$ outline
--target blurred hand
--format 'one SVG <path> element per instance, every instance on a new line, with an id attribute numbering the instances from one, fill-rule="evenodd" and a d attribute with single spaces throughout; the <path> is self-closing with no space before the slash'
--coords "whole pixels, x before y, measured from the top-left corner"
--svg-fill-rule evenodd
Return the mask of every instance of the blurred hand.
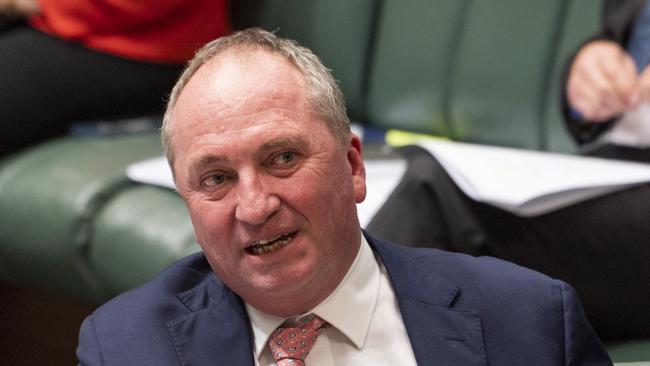
<path id="1" fill-rule="evenodd" d="M 595 122 L 603 122 L 621 114 L 627 110 L 636 107 L 639 103 L 641 98 L 634 60 L 615 42 L 599 40 L 589 43 L 580 50 L 576 56 L 569 72 L 567 87 L 567 93 L 568 101 L 572 108 L 581 113 L 583 119 Z M 650 99 L 650 71 L 647 76 L 648 92 Z"/>
<path id="2" fill-rule="evenodd" d="M 37 0 L 0 0 L 0 13 L 8 16 L 17 17 L 26 17 L 38 13 L 40 10 L 40 6 Z"/>
<path id="3" fill-rule="evenodd" d="M 650 103 L 650 64 L 644 68 L 638 79 L 638 90 L 640 98 L 640 102 Z"/>

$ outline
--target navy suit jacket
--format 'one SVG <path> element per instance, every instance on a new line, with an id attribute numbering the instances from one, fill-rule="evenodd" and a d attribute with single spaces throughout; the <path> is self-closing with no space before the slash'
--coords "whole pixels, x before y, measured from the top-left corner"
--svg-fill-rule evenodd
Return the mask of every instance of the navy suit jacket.
<path id="1" fill-rule="evenodd" d="M 401 313 L 418 365 L 446 365 L 453 366 L 476 365 L 611 365 L 609 358 L 585 317 L 576 294 L 569 286 L 538 273 L 494 258 L 479 258 L 431 249 L 406 248 L 374 239 L 366 235 L 371 246 L 384 263 L 395 291 Z M 242 300 L 224 285 L 212 271 L 201 252 L 179 261 L 146 285 L 119 296 L 104 305 L 83 322 L 77 355 L 82 365 L 254 365 L 252 332 Z"/>

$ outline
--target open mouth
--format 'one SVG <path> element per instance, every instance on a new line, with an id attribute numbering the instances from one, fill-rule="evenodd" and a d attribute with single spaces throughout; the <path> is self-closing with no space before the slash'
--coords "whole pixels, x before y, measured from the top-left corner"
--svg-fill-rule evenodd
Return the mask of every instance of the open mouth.
<path id="1" fill-rule="evenodd" d="M 268 239 L 264 239 L 257 241 L 250 246 L 246 248 L 246 252 L 253 255 L 261 255 L 270 253 L 275 251 L 289 244 L 293 239 L 296 233 L 297 232 L 287 233 L 278 235 L 274 237 Z"/>

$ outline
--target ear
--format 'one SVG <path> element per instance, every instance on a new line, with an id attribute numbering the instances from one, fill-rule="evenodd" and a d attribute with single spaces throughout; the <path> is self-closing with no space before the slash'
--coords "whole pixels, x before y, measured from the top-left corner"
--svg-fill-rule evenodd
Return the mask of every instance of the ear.
<path id="1" fill-rule="evenodd" d="M 363 202 L 366 196 L 366 180 L 365 167 L 362 152 L 362 144 L 360 139 L 356 134 L 351 134 L 350 143 L 348 147 L 347 158 L 351 168 L 352 183 L 355 194 L 356 203 L 360 203 Z"/>

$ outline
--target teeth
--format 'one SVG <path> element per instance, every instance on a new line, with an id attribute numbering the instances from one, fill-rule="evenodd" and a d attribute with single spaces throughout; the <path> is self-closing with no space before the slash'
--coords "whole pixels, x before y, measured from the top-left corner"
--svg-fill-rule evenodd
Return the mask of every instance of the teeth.
<path id="1" fill-rule="evenodd" d="M 258 241 L 253 245 L 266 245 L 281 238 L 281 237 L 289 235 L 290 234 L 281 234 L 269 239 L 263 239 Z"/>
<path id="2" fill-rule="evenodd" d="M 282 234 L 275 237 L 268 239 L 263 239 L 258 241 L 248 249 L 251 253 L 256 255 L 260 255 L 272 252 L 282 247 L 287 245 L 293 239 L 293 234 Z"/>

